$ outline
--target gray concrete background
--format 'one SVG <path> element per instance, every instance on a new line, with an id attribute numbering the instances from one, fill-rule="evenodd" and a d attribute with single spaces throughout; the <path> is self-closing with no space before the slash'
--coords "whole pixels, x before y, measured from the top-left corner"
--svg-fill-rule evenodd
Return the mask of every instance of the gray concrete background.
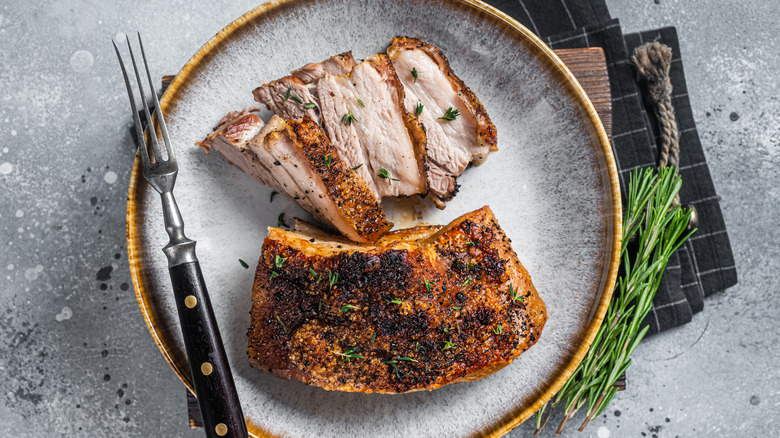
<path id="1" fill-rule="evenodd" d="M 258 4 L 257 0 L 234 0 L 218 5 L 201 0 L 138 3 L 135 7 L 103 1 L 56 1 L 0 2 L 0 197 L 0 436 L 31 437 L 49 436 L 200 437 L 204 433 L 186 429 L 185 391 L 149 337 L 131 290 L 125 243 L 125 198 L 133 152 L 128 133 L 130 111 L 109 39 L 121 31 L 141 30 L 150 47 L 153 72 L 176 72 L 199 47 L 227 23 Z M 775 0 L 707 1 L 615 0 L 607 2 L 626 32 L 671 25 L 678 28 L 693 109 L 730 232 L 741 284 L 706 301 L 705 311 L 685 326 L 648 339 L 637 349 L 629 374 L 628 390 L 618 395 L 606 413 L 580 434 L 575 430 L 583 418 L 574 418 L 564 436 L 658 436 L 780 436 L 780 320 L 779 239 L 778 224 L 780 197 L 780 102 L 778 90 L 780 7 Z M 511 437 L 530 436 L 530 423 L 513 430 Z M 545 436 L 551 436 L 558 419 L 553 418 Z"/>

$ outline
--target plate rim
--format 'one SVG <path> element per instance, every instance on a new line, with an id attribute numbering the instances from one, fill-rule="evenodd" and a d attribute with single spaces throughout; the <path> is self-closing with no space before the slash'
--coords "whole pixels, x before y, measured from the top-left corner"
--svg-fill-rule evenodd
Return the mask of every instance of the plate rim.
<path id="1" fill-rule="evenodd" d="M 577 348 L 565 369 L 556 376 L 534 403 L 525 408 L 517 409 L 477 433 L 482 436 L 495 437 L 503 436 L 527 420 L 556 394 L 573 373 L 586 354 L 603 320 L 616 283 L 622 239 L 622 202 L 617 167 L 608 136 L 592 102 L 572 73 L 554 52 L 536 35 L 524 26 L 500 10 L 479 0 L 453 0 L 455 2 L 492 17 L 503 25 L 520 34 L 538 49 L 538 55 L 545 58 L 562 76 L 563 81 L 583 107 L 595 131 L 603 152 L 612 196 L 612 222 L 607 230 L 607 237 L 611 234 L 613 241 L 609 253 L 610 259 L 606 277 L 602 276 L 603 286 L 600 291 L 600 299 L 586 330 L 582 342 Z M 138 196 L 142 177 L 139 154 L 136 154 L 128 188 L 126 218 L 126 234 L 129 266 L 136 300 L 148 330 L 166 361 L 191 394 L 196 394 L 188 370 L 184 370 L 175 363 L 157 329 L 144 286 L 141 281 L 144 263 L 140 255 L 139 241 L 143 222 L 136 220 L 138 211 L 142 204 Z M 270 0 L 245 13 L 220 30 L 193 55 L 177 74 L 160 99 L 160 108 L 164 114 L 175 99 L 177 92 L 200 62 L 229 39 L 234 32 L 278 8 L 294 6 L 298 3 L 312 0 Z M 245 417 L 250 435 L 255 438 L 276 436 Z"/>

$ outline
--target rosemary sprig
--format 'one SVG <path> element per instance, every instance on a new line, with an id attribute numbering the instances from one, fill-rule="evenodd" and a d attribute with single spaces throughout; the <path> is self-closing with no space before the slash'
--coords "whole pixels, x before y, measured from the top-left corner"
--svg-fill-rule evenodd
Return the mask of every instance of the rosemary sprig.
<path id="1" fill-rule="evenodd" d="M 363 107 L 365 107 L 365 104 L 364 103 L 359 97 L 355 96 L 356 101 Z"/>
<path id="2" fill-rule="evenodd" d="M 312 109 L 316 107 L 316 105 L 317 104 L 309 102 L 311 103 L 306 103 L 305 102 L 304 107 L 308 109 Z"/>
<path id="3" fill-rule="evenodd" d="M 428 292 L 431 292 L 432 290 L 432 285 L 435 283 L 430 281 L 425 280 L 422 283 L 426 288 Z"/>
<path id="4" fill-rule="evenodd" d="M 395 298 L 391 300 L 386 300 L 388 299 L 384 300 L 389 303 L 399 305 L 397 304 L 402 304 L 403 302 L 401 299 Z"/>
<path id="5" fill-rule="evenodd" d="M 690 212 L 673 203 L 682 183 L 674 167 L 661 168 L 657 174 L 651 169 L 633 171 L 630 178 L 623 228 L 624 233 L 620 255 L 620 275 L 615 292 L 609 304 L 605 318 L 585 357 L 554 399 L 537 412 L 536 420 L 537 432 L 543 428 L 550 412 L 544 413 L 548 406 L 564 405 L 564 417 L 557 431 L 561 432 L 570 418 L 587 403 L 587 414 L 580 431 L 609 405 L 617 390 L 614 384 L 631 363 L 630 356 L 645 336 L 649 327 L 639 328 L 650 309 L 665 267 L 674 251 L 696 230 L 686 233 Z M 629 241 L 636 235 L 636 247 L 629 250 Z"/>
<path id="6" fill-rule="evenodd" d="M 418 78 L 418 70 L 417 72 L 416 67 L 412 67 L 414 68 L 411 71 L 411 75 L 413 76 L 414 80 L 414 82 L 416 82 Z"/>
<path id="7" fill-rule="evenodd" d="M 280 227 L 288 228 L 287 224 L 284 221 L 285 213 L 280 213 L 277 219 L 277 227 L 282 228 Z"/>
<path id="8" fill-rule="evenodd" d="M 329 154 L 323 155 L 323 164 L 320 166 L 323 167 L 330 167 L 332 163 L 332 156 L 329 152 Z"/>
<path id="9" fill-rule="evenodd" d="M 357 170 L 364 165 L 363 164 L 363 163 L 360 164 L 354 167 L 352 167 L 352 170 Z"/>
<path id="10" fill-rule="evenodd" d="M 248 270 L 249 266 L 246 262 L 241 259 L 238 259 L 238 260 L 242 267 L 243 267 Z"/>
<path id="11" fill-rule="evenodd" d="M 277 268 L 281 268 L 287 259 L 286 257 L 282 257 L 276 254 L 274 263 Z"/>
<path id="12" fill-rule="evenodd" d="M 303 104 L 303 102 L 299 97 L 292 95 L 294 96 L 290 96 L 290 100 L 291 99 L 300 104 Z"/>
<path id="13" fill-rule="evenodd" d="M 272 191 L 270 195 L 270 201 L 268 202 L 273 202 L 274 197 L 279 193 L 276 191 Z"/>
<path id="14" fill-rule="evenodd" d="M 422 112 L 424 108 L 424 105 L 421 103 L 423 102 L 418 102 L 415 108 L 415 112 L 418 117 Z"/>

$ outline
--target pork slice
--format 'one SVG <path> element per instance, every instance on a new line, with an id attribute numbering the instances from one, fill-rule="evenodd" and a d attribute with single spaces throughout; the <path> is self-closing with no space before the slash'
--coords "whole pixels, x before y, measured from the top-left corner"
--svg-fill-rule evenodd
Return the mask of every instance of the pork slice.
<path id="1" fill-rule="evenodd" d="M 389 233 L 373 245 L 351 245 L 321 232 L 291 231 L 271 227 L 262 247 L 252 290 L 251 318 L 248 333 L 248 354 L 251 365 L 283 379 L 296 379 L 325 389 L 352 392 L 399 393 L 434 389 L 452 383 L 478 380 L 503 368 L 538 341 L 547 319 L 545 305 L 490 209 L 484 207 L 456 219 L 445 227 L 421 227 Z"/>
<path id="2" fill-rule="evenodd" d="M 357 63 L 350 50 L 318 63 L 310 63 L 299 69 L 291 71 L 291 75 L 296 77 L 305 83 L 310 83 L 321 77 L 328 73 L 336 75 L 349 73 Z"/>
<path id="3" fill-rule="evenodd" d="M 351 240 L 357 242 L 373 242 L 392 227 L 392 223 L 388 222 L 381 207 L 365 183 L 346 165 L 321 128 L 310 119 L 287 120 L 274 115 L 257 136 L 246 145 L 252 152 L 255 158 L 268 173 L 262 176 L 281 192 L 296 200 L 301 206 L 325 223 L 330 225 Z"/>
<path id="4" fill-rule="evenodd" d="M 371 185 L 378 198 L 425 194 L 428 189 L 425 155 L 425 133 L 416 118 L 404 109 L 404 90 L 386 54 L 376 54 L 354 66 L 349 74 L 339 75 L 326 74 L 316 82 L 322 123 L 336 147 L 350 166 L 357 169 L 359 175 Z"/>
<path id="5" fill-rule="evenodd" d="M 489 152 L 497 150 L 496 130 L 482 104 L 474 94 L 452 70 L 446 58 L 439 48 L 415 38 L 395 37 L 388 48 L 387 52 L 405 89 L 405 109 L 410 112 L 419 112 L 419 118 L 426 129 L 430 186 L 431 192 L 437 205 L 443 208 L 443 202 L 452 198 L 458 190 L 455 178 L 461 175 L 469 163 L 479 164 L 485 160 Z M 459 112 L 454 120 L 441 119 L 450 108 Z"/>
<path id="6" fill-rule="evenodd" d="M 263 121 L 256 115 L 245 109 L 240 112 L 236 111 L 228 113 L 220 122 L 215 130 L 201 142 L 195 143 L 204 149 L 208 155 L 212 149 L 216 150 L 245 173 L 265 185 L 273 186 L 273 182 L 267 179 L 267 170 L 255 159 L 254 155 L 247 147 L 247 143 L 259 133 L 264 125 Z"/>
<path id="7" fill-rule="evenodd" d="M 287 76 L 280 79 L 272 81 L 257 88 L 252 92 L 256 101 L 263 104 L 270 110 L 280 117 L 287 119 L 299 119 L 307 117 L 320 124 L 319 112 L 317 109 L 317 103 L 316 88 L 311 84 L 304 83 L 301 79 L 295 76 Z"/>

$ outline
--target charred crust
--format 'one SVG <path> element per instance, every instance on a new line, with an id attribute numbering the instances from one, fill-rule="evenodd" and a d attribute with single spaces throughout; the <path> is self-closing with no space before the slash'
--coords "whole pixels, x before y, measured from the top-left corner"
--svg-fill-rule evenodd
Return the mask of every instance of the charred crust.
<path id="1" fill-rule="evenodd" d="M 297 145 L 310 164 L 311 168 L 322 180 L 329 196 L 335 201 L 346 221 L 355 228 L 356 232 L 368 242 L 373 242 L 392 228 L 392 224 L 387 220 L 382 208 L 362 179 L 341 160 L 337 151 L 320 127 L 315 122 L 308 118 L 285 121 Z M 325 156 L 330 156 L 330 165 L 324 165 Z"/>

